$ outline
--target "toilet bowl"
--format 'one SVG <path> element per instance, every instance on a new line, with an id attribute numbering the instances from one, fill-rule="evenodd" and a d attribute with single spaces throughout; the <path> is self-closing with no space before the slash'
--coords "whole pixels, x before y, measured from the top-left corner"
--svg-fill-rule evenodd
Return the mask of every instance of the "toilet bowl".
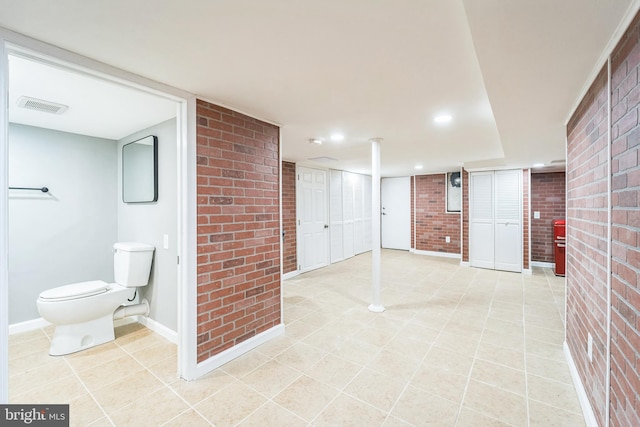
<path id="1" fill-rule="evenodd" d="M 137 287 L 147 286 L 154 250 L 154 246 L 138 243 L 115 243 L 114 248 L 114 268 L 116 283 L 109 283 L 99 280 L 71 284 L 50 289 L 41 293 L 36 303 L 41 317 L 56 326 L 50 349 L 49 355 L 62 355 L 72 353 L 111 341 L 115 339 L 113 322 L 115 312 L 119 319 L 125 315 L 148 315 L 148 304 L 145 299 L 141 304 L 128 305 L 134 298 Z M 125 306 L 127 310 L 120 309 L 121 306 Z"/>

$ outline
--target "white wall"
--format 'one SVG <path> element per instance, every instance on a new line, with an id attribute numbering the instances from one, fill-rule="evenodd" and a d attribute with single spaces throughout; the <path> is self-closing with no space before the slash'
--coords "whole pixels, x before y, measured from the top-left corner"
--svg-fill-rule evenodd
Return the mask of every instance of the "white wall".
<path id="1" fill-rule="evenodd" d="M 9 190 L 9 324 L 40 318 L 35 303 L 39 293 L 50 288 L 70 283 L 98 279 L 113 282 L 113 262 L 112 247 L 117 234 L 116 213 L 117 196 L 116 165 L 117 154 L 115 141 L 14 124 L 9 124 L 9 185 L 23 187 L 49 187 L 49 194 L 37 191 Z"/>
<path id="2" fill-rule="evenodd" d="M 155 252 L 152 273 L 149 285 L 139 290 L 142 297 L 147 298 L 150 304 L 150 318 L 172 330 L 177 332 L 177 301 L 178 297 L 177 278 L 177 213 L 178 209 L 177 186 L 177 133 L 176 120 L 172 119 L 124 138 L 118 142 L 118 175 L 117 219 L 118 223 L 117 236 L 118 241 L 133 241 L 147 243 L 155 246 Z M 158 136 L 158 201 L 152 203 L 126 204 L 122 202 L 121 154 L 123 145 L 149 135 Z M 168 237 L 168 249 L 163 249 L 163 237 L 166 233 Z"/>

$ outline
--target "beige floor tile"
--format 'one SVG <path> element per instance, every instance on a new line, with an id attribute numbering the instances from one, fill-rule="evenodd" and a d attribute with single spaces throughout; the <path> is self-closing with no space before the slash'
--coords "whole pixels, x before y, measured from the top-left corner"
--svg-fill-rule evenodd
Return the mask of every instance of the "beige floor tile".
<path id="1" fill-rule="evenodd" d="M 44 337 L 48 342 L 48 337 L 42 329 L 40 328 L 30 331 L 13 334 L 8 336 L 8 342 L 9 348 L 17 344 L 22 343 L 36 339 L 40 340 Z"/>
<path id="2" fill-rule="evenodd" d="M 471 357 L 475 355 L 479 341 L 479 337 L 466 336 L 443 331 L 434 342 L 434 346 L 452 351 L 459 354 Z"/>
<path id="3" fill-rule="evenodd" d="M 574 388 L 572 384 L 568 384 L 530 374 L 528 376 L 529 398 L 546 404 L 552 406 L 576 413 L 581 413 L 581 408 Z"/>
<path id="4" fill-rule="evenodd" d="M 398 398 L 405 388 L 405 382 L 397 380 L 391 377 L 369 369 L 363 369 L 348 385 L 344 390 L 345 393 L 365 402 L 377 408 L 386 413 L 390 410 Z"/>
<path id="5" fill-rule="evenodd" d="M 188 405 L 184 401 L 180 399 L 166 386 L 155 392 L 140 398 L 109 415 L 116 426 L 126 426 L 159 425 L 170 419 L 174 418 L 188 409 Z"/>
<path id="6" fill-rule="evenodd" d="M 23 393 L 15 395 L 9 389 L 9 399 L 10 403 L 41 403 L 64 404 L 68 403 L 74 399 L 81 397 L 87 394 L 86 389 L 74 374 L 60 379 L 49 380 L 44 384 Z"/>
<path id="7" fill-rule="evenodd" d="M 466 376 L 468 375 L 473 363 L 473 358 L 468 356 L 464 355 L 445 349 L 439 347 L 433 346 L 424 359 L 423 364 L 424 365 L 444 370 L 451 373 Z"/>
<path id="8" fill-rule="evenodd" d="M 238 425 L 242 427 L 263 427 L 267 426 L 290 427 L 300 427 L 307 426 L 308 422 L 280 406 L 270 401 L 267 402 L 255 412 Z"/>
<path id="9" fill-rule="evenodd" d="M 210 422 L 216 426 L 229 426 L 238 424 L 266 402 L 266 398 L 242 383 L 236 382 L 224 388 L 202 402 L 195 406 L 195 409 Z"/>
<path id="10" fill-rule="evenodd" d="M 354 337 L 358 340 L 380 348 L 386 345 L 398 332 L 398 328 L 386 327 L 365 327 L 356 333 Z"/>
<path id="11" fill-rule="evenodd" d="M 534 374 L 541 377 L 544 377 L 569 384 L 573 384 L 569 369 L 566 363 L 559 363 L 555 360 L 539 357 L 532 354 L 527 354 L 527 372 L 530 374 Z"/>
<path id="12" fill-rule="evenodd" d="M 296 320 L 290 324 L 286 325 L 285 332 L 286 336 L 296 340 L 301 340 L 313 333 L 317 331 L 317 327 L 309 323 L 305 322 L 301 320 Z"/>
<path id="13" fill-rule="evenodd" d="M 126 405 L 140 398 L 150 394 L 156 391 L 165 385 L 147 371 L 143 370 L 126 376 L 101 388 L 94 390 L 93 394 L 100 406 L 104 408 L 108 415 L 116 411 Z"/>
<path id="14" fill-rule="evenodd" d="M 341 389 L 352 380 L 363 367 L 360 365 L 343 359 L 332 354 L 329 354 L 312 366 L 308 368 L 304 373 L 308 376 L 335 388 Z"/>
<path id="15" fill-rule="evenodd" d="M 365 426 L 370 427 L 381 426 L 385 420 L 386 414 L 378 409 L 344 394 L 340 394 L 336 399 L 329 404 L 313 422 L 312 425 L 322 427 L 320 426 L 333 427 L 337 426 L 344 427 L 360 427 Z"/>
<path id="16" fill-rule="evenodd" d="M 525 364 L 524 357 L 525 359 L 524 351 L 516 351 L 481 341 L 478 348 L 478 352 L 476 357 L 483 360 L 517 369 L 524 370 Z"/>
<path id="17" fill-rule="evenodd" d="M 453 426 L 459 409 L 459 405 L 450 401 L 424 391 L 415 387 L 409 386 L 404 392 L 390 414 L 413 425 Z"/>
<path id="18" fill-rule="evenodd" d="M 527 337 L 526 342 L 526 350 L 528 355 L 533 355 L 544 358 L 554 360 L 566 364 L 566 360 L 562 344 L 556 344 Z"/>
<path id="19" fill-rule="evenodd" d="M 410 385 L 451 401 L 457 403 L 461 403 L 468 379 L 468 375 L 459 375 L 443 369 L 429 365 L 423 365 L 411 380 Z"/>
<path id="20" fill-rule="evenodd" d="M 75 426 L 84 427 L 105 417 L 105 414 L 95 401 L 89 394 L 85 394 L 68 402 L 69 404 L 69 420 L 71 426 Z"/>
<path id="21" fill-rule="evenodd" d="M 513 334 L 505 333 L 488 329 L 485 329 L 481 338 L 481 342 L 508 349 L 514 351 L 524 351 L 525 347 L 524 333 Z"/>
<path id="22" fill-rule="evenodd" d="M 524 396 L 526 395 L 526 389 L 525 372 L 478 359 L 475 362 L 471 374 L 471 379 L 477 381 L 487 384 Z"/>
<path id="23" fill-rule="evenodd" d="M 306 344 L 302 342 L 299 342 L 290 347 L 275 357 L 277 361 L 300 371 L 303 371 L 319 361 L 328 353 L 328 352 L 317 347 Z"/>
<path id="24" fill-rule="evenodd" d="M 463 405 L 471 409 L 503 422 L 517 426 L 527 425 L 527 406 L 525 397 L 508 391 L 479 382 L 471 380 L 467 388 L 464 399 Z"/>
<path id="25" fill-rule="evenodd" d="M 182 427 L 186 426 L 191 427 L 208 427 L 213 425 L 194 410 L 188 410 L 167 421 L 167 422 L 161 425 L 164 427 Z"/>
<path id="26" fill-rule="evenodd" d="M 310 377 L 303 375 L 296 380 L 274 398 L 273 401 L 307 421 L 312 421 L 333 398 L 338 394 L 338 390 Z"/>
<path id="27" fill-rule="evenodd" d="M 382 427 L 413 427 L 413 424 L 411 424 L 394 416 L 391 415 L 387 415 L 386 419 L 382 425 Z"/>
<path id="28" fill-rule="evenodd" d="M 511 425 L 489 417 L 485 415 L 462 406 L 456 423 L 456 427 L 510 427 Z"/>
<path id="29" fill-rule="evenodd" d="M 242 378 L 241 381 L 255 390 L 270 398 L 278 394 L 301 375 L 301 372 L 292 368 L 291 367 L 276 360 L 270 360 Z"/>
<path id="30" fill-rule="evenodd" d="M 256 348 L 256 351 L 260 352 L 269 357 L 274 357 L 276 356 L 297 342 L 297 341 L 285 335 L 281 335 L 261 345 Z"/>
<path id="31" fill-rule="evenodd" d="M 90 427 L 113 427 L 113 424 L 109 418 L 105 416 L 106 417 L 101 418 L 96 421 L 95 421 L 90 424 L 87 425 Z"/>
<path id="32" fill-rule="evenodd" d="M 147 366 L 150 372 L 158 378 L 158 379 L 166 384 L 172 384 L 180 379 L 178 375 L 178 370 L 177 355 L 161 360 L 161 361 Z"/>
<path id="33" fill-rule="evenodd" d="M 225 387 L 237 381 L 234 377 L 218 369 L 192 381 L 179 380 L 173 383 L 169 386 L 180 396 L 191 405 L 195 405 L 219 391 Z"/>
<path id="34" fill-rule="evenodd" d="M 108 361 L 113 360 L 126 355 L 126 353 L 123 349 L 113 342 L 109 342 L 104 344 L 78 352 L 70 355 L 64 356 L 70 365 L 78 372 L 103 364 Z"/>
<path id="35" fill-rule="evenodd" d="M 9 361 L 8 359 L 9 377 L 11 377 L 26 372 L 38 367 L 51 363 L 64 363 L 65 357 L 56 357 L 48 355 L 48 348 L 44 350 L 40 350 L 17 358 L 12 358 L 12 350 L 10 346 L 9 351 Z"/>
<path id="36" fill-rule="evenodd" d="M 584 418 L 581 414 L 571 412 L 539 402 L 532 400 L 529 401 L 530 421 L 530 427 L 580 427 L 586 425 Z"/>
<path id="37" fill-rule="evenodd" d="M 78 372 L 79 377 L 90 391 L 94 391 L 107 385 L 119 380 L 124 377 L 144 371 L 145 367 L 139 363 L 129 355 L 124 354 L 120 357 Z"/>
<path id="38" fill-rule="evenodd" d="M 36 336 L 38 337 L 28 340 L 21 340 L 10 346 L 9 353 L 9 360 L 11 360 L 24 357 L 33 353 L 40 352 L 48 353 L 51 343 L 49 339 L 45 336 Z"/>
<path id="39" fill-rule="evenodd" d="M 132 356 L 141 363 L 147 366 L 154 364 L 168 358 L 177 357 L 177 346 L 174 344 L 167 341 L 146 347 L 131 353 Z"/>
<path id="40" fill-rule="evenodd" d="M 405 357 L 402 353 L 388 350 L 386 346 L 372 361 L 367 364 L 367 367 L 393 378 L 399 379 L 407 382 L 415 373 L 420 363 L 419 360 L 413 359 L 409 357 Z"/>
<path id="41" fill-rule="evenodd" d="M 44 386 L 50 382 L 74 375 L 73 371 L 63 358 L 54 358 L 45 363 L 38 365 L 37 364 L 26 370 L 9 376 L 9 390 L 14 394 L 20 394 L 36 388 Z"/>
<path id="42" fill-rule="evenodd" d="M 379 347 L 357 340 L 352 338 L 353 339 L 348 339 L 341 343 L 339 347 L 335 348 L 332 353 L 337 356 L 362 365 L 366 364 L 375 358 L 380 349 Z"/>
<path id="43" fill-rule="evenodd" d="M 257 368 L 264 363 L 271 359 L 270 357 L 256 351 L 257 352 L 249 352 L 223 365 L 221 369 L 237 378 L 241 378 Z"/>

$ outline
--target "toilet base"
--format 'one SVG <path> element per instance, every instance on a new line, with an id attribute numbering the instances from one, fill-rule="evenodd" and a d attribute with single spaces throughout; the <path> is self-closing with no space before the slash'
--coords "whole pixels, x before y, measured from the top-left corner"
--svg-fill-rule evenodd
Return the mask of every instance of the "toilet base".
<path id="1" fill-rule="evenodd" d="M 73 324 L 61 325 L 56 325 L 55 330 L 50 349 L 49 354 L 53 356 L 65 355 L 83 350 L 111 341 L 115 340 L 113 318 L 113 314 L 111 313 L 103 317 L 86 322 Z"/>

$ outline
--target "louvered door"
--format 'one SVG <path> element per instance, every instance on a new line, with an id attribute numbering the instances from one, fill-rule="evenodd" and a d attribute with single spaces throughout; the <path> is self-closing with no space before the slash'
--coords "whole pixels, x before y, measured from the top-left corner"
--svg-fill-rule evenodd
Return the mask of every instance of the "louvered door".
<path id="1" fill-rule="evenodd" d="M 522 272 L 522 170 L 508 170 L 504 171 L 475 172 L 470 174 L 470 235 L 469 239 L 470 251 L 470 266 L 518 272 Z"/>

